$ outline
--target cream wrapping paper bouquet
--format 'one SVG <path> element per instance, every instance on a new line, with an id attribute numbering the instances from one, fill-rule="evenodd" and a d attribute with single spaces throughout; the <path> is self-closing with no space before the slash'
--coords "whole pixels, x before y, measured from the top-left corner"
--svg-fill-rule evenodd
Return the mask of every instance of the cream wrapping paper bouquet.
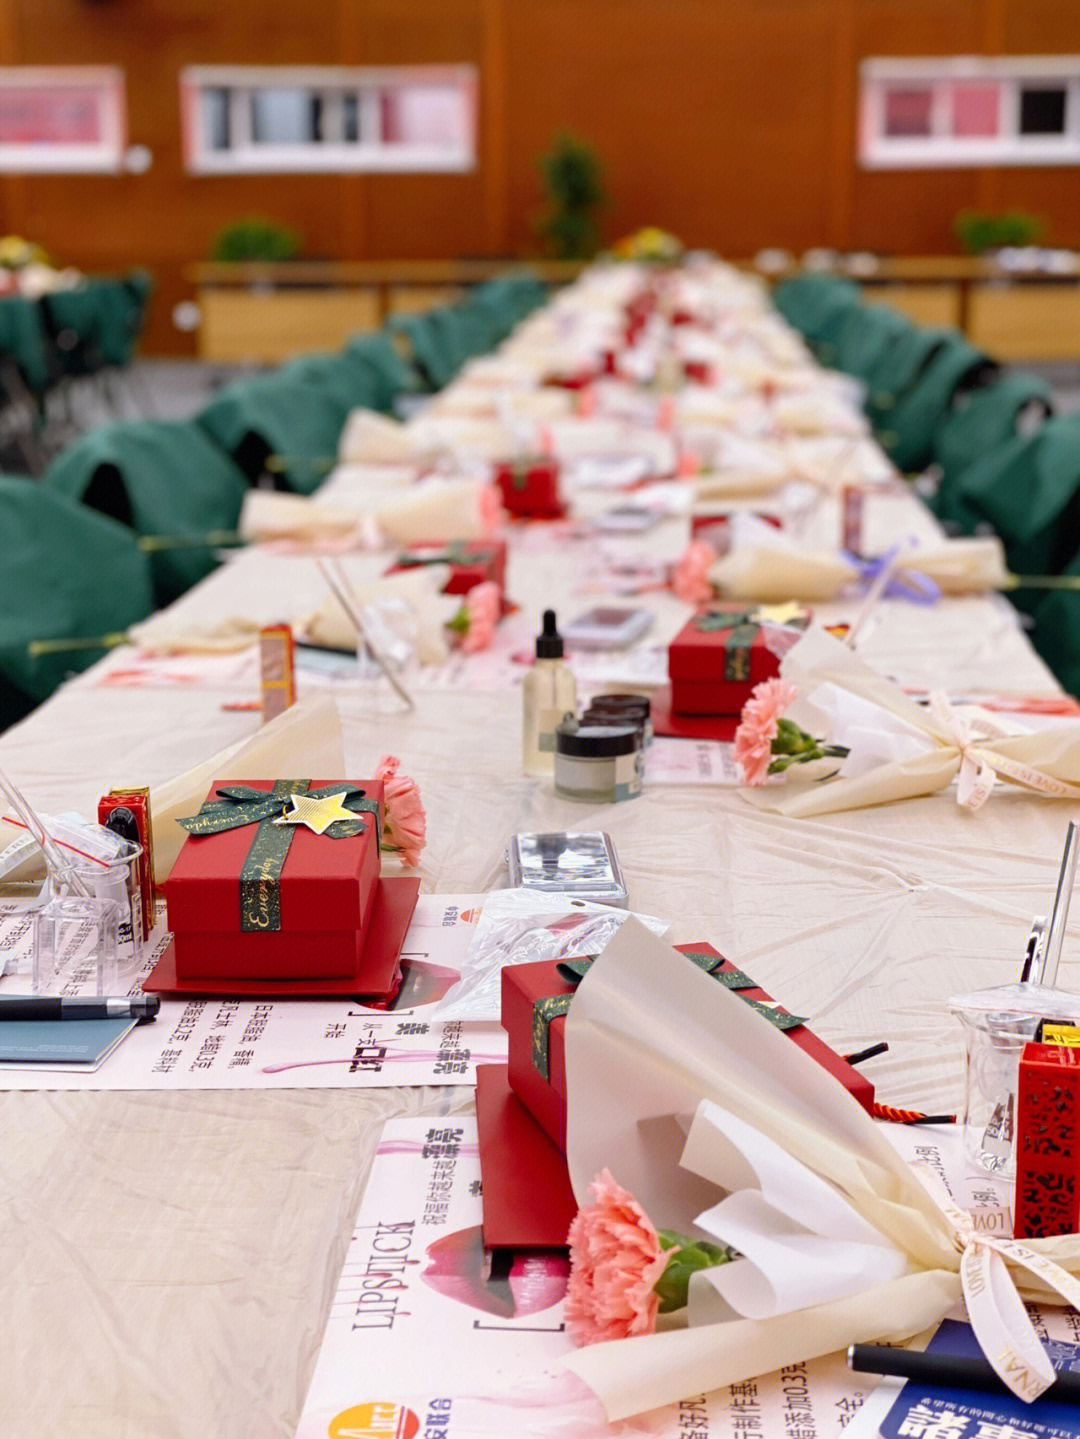
<path id="1" fill-rule="evenodd" d="M 420 464 L 428 462 L 433 456 L 423 441 L 406 425 L 401 422 L 367 409 L 356 409 L 349 414 L 339 439 L 338 457 L 342 462 L 355 463 L 396 464 L 403 463 Z"/>
<path id="2" fill-rule="evenodd" d="M 178 776 L 151 788 L 150 803 L 154 858 L 154 881 L 158 886 L 166 880 L 188 833 L 176 821 L 197 812 L 214 779 L 262 779 L 296 774 L 333 775 L 345 773 L 343 738 L 338 710 L 330 696 L 322 695 L 309 700 L 300 700 L 246 739 L 224 748 L 205 761 Z"/>
<path id="3" fill-rule="evenodd" d="M 249 489 L 242 508 L 240 530 L 245 539 L 258 541 L 291 540 L 313 544 L 330 543 L 373 549 L 380 542 L 406 544 L 480 538 L 489 533 L 499 516 L 499 507 L 486 482 L 466 476 L 430 478 L 411 485 L 361 486 L 354 490 L 331 482 L 328 496 L 318 498 Z"/>
<path id="4" fill-rule="evenodd" d="M 601 953 L 576 993 L 566 1021 L 567 1159 L 575 1195 L 586 1204 L 590 1181 L 605 1168 L 634 1195 L 654 1225 L 734 1244 L 742 1257 L 694 1277 L 685 1328 L 589 1345 L 565 1362 L 599 1397 L 612 1421 L 842 1349 L 853 1342 L 899 1342 L 940 1321 L 963 1297 L 987 1356 L 1008 1368 L 1015 1388 L 1031 1399 L 1054 1375 L 1017 1294 L 1052 1303 L 1080 1301 L 1080 1235 L 1017 1244 L 975 1232 L 968 1217 L 916 1176 L 857 1102 L 796 1045 L 710 976 L 630 919 Z"/>
<path id="5" fill-rule="evenodd" d="M 750 515 L 738 515 L 732 528 L 732 549 L 709 569 L 709 577 L 721 596 L 767 603 L 781 603 L 792 599 L 810 603 L 831 601 L 860 576 L 859 568 L 837 551 L 813 548 L 797 542 Z M 918 546 L 905 552 L 894 577 L 901 584 L 906 574 L 926 577 L 944 594 L 962 594 L 1002 588 L 1010 581 L 1001 543 L 996 536 L 951 539 Z"/>
<path id="6" fill-rule="evenodd" d="M 834 551 L 813 549 L 790 540 L 781 532 L 751 515 L 737 514 L 733 519 L 731 530 L 732 549 L 709 568 L 708 577 L 721 597 L 773 604 L 794 600 L 813 603 L 830 600 L 859 578 L 858 567 Z"/>
<path id="7" fill-rule="evenodd" d="M 399 612 L 415 643 L 416 660 L 423 665 L 442 664 L 449 655 L 449 645 L 445 627 L 461 607 L 461 597 L 441 594 L 450 576 L 450 565 L 440 563 L 407 569 L 372 580 L 352 582 L 352 591 L 361 607 L 376 607 L 392 625 L 395 612 Z M 335 594 L 330 593 L 315 612 L 303 618 L 299 626 L 299 638 L 316 646 L 344 651 L 357 649 L 356 628 Z"/>
<path id="8" fill-rule="evenodd" d="M 286 540 L 309 544 L 350 544 L 356 548 L 373 547 L 376 537 L 373 525 L 359 506 L 350 505 L 342 495 L 331 499 L 315 499 L 300 495 L 251 488 L 244 496 L 239 524 L 240 535 L 248 542 L 268 542 Z"/>
<path id="9" fill-rule="evenodd" d="M 785 782 L 742 790 L 750 801 L 789 816 L 804 817 L 847 810 L 936 793 L 958 779 L 957 803 L 975 810 L 988 798 L 997 781 L 1008 781 L 1037 795 L 1080 800 L 1080 721 L 1070 721 L 1033 732 L 1016 733 L 1016 727 L 977 709 L 958 711 L 942 696 L 932 696 L 928 705 L 920 705 L 863 662 L 849 647 L 817 626 L 811 626 L 781 660 L 781 677 L 795 685 L 799 694 L 784 714 L 807 732 L 831 744 L 848 745 L 852 754 L 842 763 L 838 776 L 813 783 Z"/>

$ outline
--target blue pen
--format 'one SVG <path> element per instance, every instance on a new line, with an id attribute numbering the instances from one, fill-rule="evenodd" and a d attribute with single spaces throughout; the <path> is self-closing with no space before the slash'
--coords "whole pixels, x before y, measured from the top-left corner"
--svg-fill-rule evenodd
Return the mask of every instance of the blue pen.
<path id="1" fill-rule="evenodd" d="M 160 998 L 156 995 L 114 997 L 73 997 L 26 995 L 0 996 L 0 1020 L 81 1020 L 111 1018 L 128 1018 L 140 1020 L 155 1020 L 160 1007 Z"/>

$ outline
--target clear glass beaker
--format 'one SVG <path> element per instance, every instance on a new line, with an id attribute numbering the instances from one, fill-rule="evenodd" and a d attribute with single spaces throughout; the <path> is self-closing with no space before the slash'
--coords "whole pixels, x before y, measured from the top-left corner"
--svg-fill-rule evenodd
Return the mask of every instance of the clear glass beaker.
<path id="1" fill-rule="evenodd" d="M 142 911 L 137 866 L 142 846 L 115 835 L 111 854 L 104 858 L 63 849 L 61 861 L 50 868 L 47 901 L 33 913 L 33 993 L 41 994 L 93 992 L 97 994 L 116 994 L 121 960 L 126 976 L 137 974 L 142 954 Z"/>
<path id="2" fill-rule="evenodd" d="M 1025 1044 L 1033 1040 L 1041 1019 L 1080 1019 L 1080 996 L 1033 984 L 1018 983 L 958 996 L 948 1001 L 947 1009 L 961 1020 L 964 1028 L 965 1050 L 964 1096 L 960 1117 L 965 1155 L 972 1165 L 1005 1178 L 1015 1177 L 1016 1099 L 1019 1063 Z"/>

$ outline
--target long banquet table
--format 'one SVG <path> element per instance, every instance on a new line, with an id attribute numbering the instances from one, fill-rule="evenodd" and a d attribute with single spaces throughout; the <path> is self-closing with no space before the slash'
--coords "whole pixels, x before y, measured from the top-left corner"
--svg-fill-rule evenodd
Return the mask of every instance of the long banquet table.
<path id="1" fill-rule="evenodd" d="M 90 1439 L 269 1439 L 293 1435 L 376 1140 L 387 1117 L 468 1110 L 469 1088 L 397 1088 L 360 1091 L 0 1092 L 0 1157 L 5 1320 L 0 1351 L 0 1433 L 13 1439 L 55 1433 Z M 961 1081 L 961 1036 L 942 1006 L 950 994 L 1014 979 L 1033 914 L 1047 910 L 1071 807 L 1001 786 L 977 815 L 960 811 L 952 793 L 808 821 L 787 821 L 752 807 L 732 788 L 652 784 L 636 802 L 591 809 L 555 798 L 549 784 L 520 772 L 520 691 L 442 685 L 419 679 L 415 712 L 404 715 L 377 686 L 359 682 L 336 685 L 349 773 L 365 774 L 383 751 L 395 752 L 421 785 L 430 836 L 419 872 L 425 893 L 479 893 L 505 885 L 504 850 L 509 834 L 539 828 L 607 829 L 628 875 L 632 907 L 672 920 L 672 943 L 707 938 L 838 1047 L 852 1051 L 886 1037 L 890 1050 L 871 1066 L 881 1100 L 939 1111 L 956 1109 Z M 256 716 L 222 706 L 238 699 L 235 685 L 103 686 L 101 676 L 113 657 L 73 681 L 0 740 L 0 762 L 43 810 L 93 812 L 98 794 L 117 783 L 157 784 L 252 731 Z M 886 600 L 859 651 L 906 686 L 1053 694 L 1058 690 L 1002 598 L 943 599 L 933 609 Z M 319 602 L 324 590 L 312 558 L 247 548 L 173 607 L 182 624 L 239 612 L 266 621 Z M 520 528 L 512 536 L 508 586 L 526 636 L 548 603 L 565 615 L 593 601 L 575 590 L 591 541 L 567 537 L 553 545 Z M 892 490 L 867 502 L 870 549 L 907 530 L 931 534 L 934 525 L 912 494 Z M 653 595 L 654 641 L 671 635 L 691 611 L 670 595 Z M 1061 983 L 1080 989 L 1079 914 L 1066 937 Z M 679 553 L 687 521 L 673 519 L 647 540 L 652 552 Z M 825 498 L 815 522 L 838 534 L 836 499 Z M 820 607 L 824 619 L 853 614 L 856 601 Z M 375 573 L 382 560 L 350 558 L 356 574 Z"/>

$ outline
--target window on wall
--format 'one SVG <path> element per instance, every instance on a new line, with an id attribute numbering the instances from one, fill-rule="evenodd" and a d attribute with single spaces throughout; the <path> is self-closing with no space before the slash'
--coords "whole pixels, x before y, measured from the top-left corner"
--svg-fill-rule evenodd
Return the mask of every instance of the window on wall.
<path id="1" fill-rule="evenodd" d="M 0 172 L 21 173 L 119 172 L 122 168 L 126 147 L 126 124 L 123 71 L 110 67 L 19 67 L 0 68 Z"/>
<path id="2" fill-rule="evenodd" d="M 867 168 L 907 168 L 976 165 L 1035 165 L 1080 164 L 1080 56 L 989 58 L 976 57 L 900 59 L 872 58 L 861 66 L 859 159 Z"/>
<path id="3" fill-rule="evenodd" d="M 185 70 L 180 77 L 186 167 L 191 173 L 391 171 L 466 171 L 476 164 L 476 72 L 470 67 L 428 67 L 391 69 L 315 69 L 199 67 Z"/>

